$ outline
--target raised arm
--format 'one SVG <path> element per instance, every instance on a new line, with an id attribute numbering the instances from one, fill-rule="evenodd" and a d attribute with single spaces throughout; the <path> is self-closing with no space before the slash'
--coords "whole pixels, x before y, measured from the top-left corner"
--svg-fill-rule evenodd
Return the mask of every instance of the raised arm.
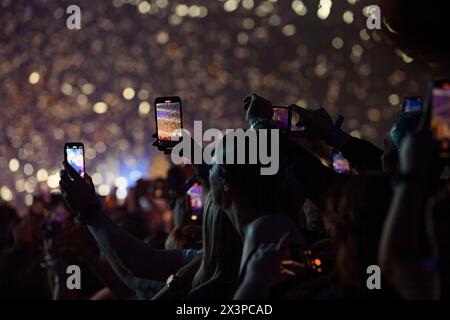
<path id="1" fill-rule="evenodd" d="M 60 172 L 61 179 L 60 186 L 62 194 L 66 203 L 73 212 L 78 215 L 81 221 L 86 224 L 89 230 L 95 238 L 100 249 L 109 262 L 113 264 L 115 269 L 120 268 L 127 270 L 134 276 L 137 277 L 164 281 L 171 274 L 177 271 L 183 264 L 183 255 L 181 250 L 155 250 L 148 247 L 141 241 L 135 238 L 131 235 L 115 224 L 101 212 L 99 202 L 95 192 L 95 189 L 90 178 L 87 174 L 82 178 L 77 173 L 69 164 L 64 163 L 65 169 Z"/>
<path id="2" fill-rule="evenodd" d="M 431 168 L 431 143 L 420 134 L 411 134 L 403 140 L 400 152 L 400 164 L 401 178 L 396 187 L 390 208 L 384 226 L 379 249 L 379 261 L 383 275 L 406 299 L 430 299 L 434 298 L 435 287 L 438 276 L 437 270 L 431 270 L 426 267 L 426 261 L 432 261 L 432 254 L 422 252 L 425 229 L 424 213 L 429 191 L 429 180 Z"/>

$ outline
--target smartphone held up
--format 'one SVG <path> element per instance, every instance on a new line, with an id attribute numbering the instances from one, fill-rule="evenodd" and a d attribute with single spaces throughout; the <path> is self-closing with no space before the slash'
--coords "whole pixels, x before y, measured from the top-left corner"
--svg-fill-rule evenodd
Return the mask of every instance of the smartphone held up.
<path id="1" fill-rule="evenodd" d="M 64 158 L 65 162 L 69 164 L 80 176 L 83 176 L 85 171 L 85 162 L 84 147 L 83 143 L 79 142 L 69 142 L 64 145 Z"/>
<path id="2" fill-rule="evenodd" d="M 298 131 L 301 129 L 296 125 L 300 120 L 299 114 L 293 111 L 291 107 L 287 106 L 273 106 L 273 112 L 272 121 L 275 127 L 276 128 L 287 132 L 294 131 Z"/>
<path id="3" fill-rule="evenodd" d="M 411 112 L 422 111 L 423 105 L 422 97 L 418 96 L 416 97 L 407 97 L 403 100 L 402 107 L 402 111 L 405 112 Z"/>
<path id="4" fill-rule="evenodd" d="M 181 98 L 176 96 L 168 96 L 166 97 L 159 97 L 155 99 L 155 112 L 156 132 L 158 145 L 165 148 L 172 148 L 181 140 L 182 134 L 181 130 L 182 128 L 182 105 Z"/>

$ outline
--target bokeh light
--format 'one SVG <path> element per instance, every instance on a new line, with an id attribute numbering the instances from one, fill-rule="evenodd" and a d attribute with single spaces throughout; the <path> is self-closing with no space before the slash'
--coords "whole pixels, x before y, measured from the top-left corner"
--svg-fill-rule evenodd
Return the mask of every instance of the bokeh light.
<path id="1" fill-rule="evenodd" d="M 256 92 L 279 105 L 294 103 L 309 108 L 325 107 L 334 119 L 340 114 L 345 116 L 343 128 L 355 136 L 370 139 L 380 146 L 404 96 L 425 95 L 426 83 L 433 71 L 432 66 L 422 65 L 412 56 L 386 42 L 379 32 L 365 29 L 368 1 L 294 0 L 284 1 L 224 0 L 174 1 L 160 0 L 107 0 L 100 2 L 81 0 L 77 2 L 82 9 L 82 29 L 74 32 L 65 28 L 65 8 L 62 2 L 54 0 L 3 1 L 0 13 L 0 33 L 2 41 L 0 49 L 0 180 L 4 196 L 20 205 L 29 203 L 31 194 L 57 189 L 65 141 L 82 141 L 86 148 L 86 169 L 92 176 L 100 194 L 105 195 L 116 191 L 114 187 L 117 177 L 125 177 L 128 188 L 136 176 L 148 177 L 157 152 L 150 144 L 155 130 L 152 103 L 156 96 L 177 95 L 182 96 L 184 127 L 191 129 L 194 120 L 204 120 L 203 128 L 213 127 L 221 129 L 243 127 L 242 97 L 251 92 Z"/>

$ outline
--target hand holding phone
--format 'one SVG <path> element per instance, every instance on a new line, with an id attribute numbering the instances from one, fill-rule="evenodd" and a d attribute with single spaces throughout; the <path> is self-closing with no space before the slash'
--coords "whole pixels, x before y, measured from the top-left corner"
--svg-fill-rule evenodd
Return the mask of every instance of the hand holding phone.
<path id="1" fill-rule="evenodd" d="M 167 148 L 172 148 L 181 140 L 182 134 L 181 130 L 182 128 L 182 107 L 181 98 L 176 96 L 170 96 L 166 97 L 159 97 L 155 99 L 155 113 L 157 144 L 162 147 Z M 177 135 L 178 140 L 172 138 Z"/>

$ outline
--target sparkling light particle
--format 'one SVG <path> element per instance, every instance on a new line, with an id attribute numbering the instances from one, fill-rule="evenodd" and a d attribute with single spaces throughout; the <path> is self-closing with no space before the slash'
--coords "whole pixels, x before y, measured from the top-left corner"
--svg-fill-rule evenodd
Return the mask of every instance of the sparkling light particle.
<path id="1" fill-rule="evenodd" d="M 101 114 L 105 113 L 108 109 L 108 107 L 106 103 L 104 102 L 98 102 L 93 105 L 93 111 L 96 113 Z"/>
<path id="2" fill-rule="evenodd" d="M 28 78 L 30 84 L 36 84 L 38 83 L 40 79 L 40 75 L 39 73 L 35 71 L 36 72 L 32 72 L 29 76 L 29 80 Z"/>

